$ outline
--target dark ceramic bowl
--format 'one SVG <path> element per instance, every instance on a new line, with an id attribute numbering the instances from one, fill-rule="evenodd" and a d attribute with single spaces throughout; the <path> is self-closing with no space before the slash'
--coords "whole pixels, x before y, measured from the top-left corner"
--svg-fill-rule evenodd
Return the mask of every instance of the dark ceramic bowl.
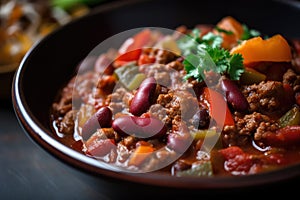
<path id="1" fill-rule="evenodd" d="M 93 175 L 158 186 L 199 189 L 217 189 L 236 188 L 258 186 L 292 179 L 300 175 L 300 165 L 287 167 L 280 170 L 267 173 L 241 177 L 188 178 L 181 178 L 169 176 L 158 173 L 147 173 L 139 174 L 118 172 L 103 164 L 73 150 L 56 140 L 50 126 L 49 110 L 58 91 L 72 76 L 78 63 L 98 44 L 107 38 L 119 32 L 138 27 L 160 27 L 172 29 L 184 24 L 190 27 L 200 23 L 214 24 L 224 16 L 230 15 L 253 28 L 261 31 L 266 34 L 280 33 L 289 38 L 300 37 L 300 29 L 296 27 L 300 18 L 300 8 L 297 3 L 286 1 L 259 1 L 255 0 L 245 1 L 232 0 L 220 1 L 213 0 L 209 1 L 201 1 L 197 3 L 193 0 L 177 1 L 172 0 L 160 1 L 154 0 L 152 1 L 115 1 L 97 8 L 89 15 L 70 23 L 50 34 L 32 48 L 22 61 L 14 77 L 12 97 L 15 111 L 20 123 L 29 137 L 42 148 L 62 161 L 68 164 Z"/>

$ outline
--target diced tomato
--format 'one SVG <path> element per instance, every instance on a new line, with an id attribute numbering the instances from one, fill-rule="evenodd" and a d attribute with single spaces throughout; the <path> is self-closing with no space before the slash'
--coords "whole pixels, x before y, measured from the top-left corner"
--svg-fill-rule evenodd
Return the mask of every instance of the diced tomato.
<path id="1" fill-rule="evenodd" d="M 209 109 L 211 117 L 215 120 L 218 126 L 222 127 L 226 125 L 233 126 L 235 125 L 232 115 L 224 98 L 222 94 L 210 88 L 206 87 L 203 92 L 204 98 L 208 101 L 209 105 Z"/>
<path id="2" fill-rule="evenodd" d="M 122 62 L 128 62 L 138 60 L 142 52 L 142 47 L 143 47 L 150 41 L 151 37 L 151 33 L 150 29 L 144 29 L 131 38 L 127 39 L 122 45 L 118 51 L 118 56 L 116 60 L 117 63 Z"/>
<path id="3" fill-rule="evenodd" d="M 87 154 L 92 156 L 95 157 L 102 157 L 106 155 L 112 151 L 112 150 L 116 149 L 115 141 L 112 139 L 96 139 L 92 141 L 88 141 L 86 144 L 87 148 Z"/>
<path id="4" fill-rule="evenodd" d="M 232 146 L 218 151 L 224 156 L 225 160 L 224 166 L 225 170 L 230 172 L 236 175 L 241 175 L 248 174 L 250 170 L 255 163 L 254 161 L 249 154 L 246 154 L 241 148 L 236 146 Z"/>
<path id="5" fill-rule="evenodd" d="M 219 151 L 224 158 L 225 160 L 224 165 L 224 169 L 234 175 L 254 174 L 267 168 L 287 164 L 287 161 L 282 154 L 278 153 L 266 154 L 267 155 L 261 154 L 259 155 L 247 153 L 243 151 L 240 147 L 236 146 L 232 146 L 224 149 L 219 150 Z"/>
<path id="6" fill-rule="evenodd" d="M 277 130 L 274 134 L 274 132 L 267 132 L 264 136 L 263 141 L 266 145 L 275 146 L 290 147 L 288 146 L 300 144 L 300 125 L 293 125 L 291 126 L 287 126 Z"/>
<path id="7" fill-rule="evenodd" d="M 150 64 L 155 62 L 155 57 L 150 56 L 146 54 L 142 54 L 139 58 L 138 63 L 139 66 L 145 64 Z"/>

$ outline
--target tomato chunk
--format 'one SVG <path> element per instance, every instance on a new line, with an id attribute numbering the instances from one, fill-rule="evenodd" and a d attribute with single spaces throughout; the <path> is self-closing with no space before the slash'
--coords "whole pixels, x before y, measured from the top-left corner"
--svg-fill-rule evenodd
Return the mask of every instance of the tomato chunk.
<path id="1" fill-rule="evenodd" d="M 87 154 L 92 156 L 95 157 L 102 157 L 106 155 L 111 152 L 111 151 L 116 149 L 115 141 L 112 139 L 97 139 L 97 138 L 92 136 L 92 138 L 87 141 L 86 144 L 87 150 Z"/>
<path id="2" fill-rule="evenodd" d="M 237 175 L 241 175 L 248 174 L 252 166 L 255 164 L 254 161 L 249 154 L 244 153 L 242 149 L 236 146 L 232 146 L 225 149 L 221 149 L 219 152 L 224 156 L 225 160 L 224 166 L 225 170 L 230 172 L 233 174 Z"/>
<path id="3" fill-rule="evenodd" d="M 277 130 L 274 134 L 274 132 L 270 132 L 266 133 L 263 139 L 264 143 L 268 145 L 275 146 L 277 146 L 288 147 L 292 145 L 296 145 L 300 144 L 300 125 L 293 125 L 291 126 L 287 126 Z"/>
<path id="4" fill-rule="evenodd" d="M 144 47 L 150 41 L 151 37 L 151 33 L 150 29 L 145 29 L 138 33 L 134 36 L 126 40 L 122 45 L 118 51 L 118 56 L 115 62 L 120 63 L 134 61 L 138 60 L 142 52 L 142 47 Z"/>
<path id="5" fill-rule="evenodd" d="M 218 151 L 221 153 L 225 160 L 224 165 L 224 169 L 234 175 L 238 175 L 255 174 L 269 168 L 273 168 L 280 165 L 284 165 L 287 164 L 287 161 L 282 154 L 276 153 L 266 155 L 262 154 L 253 154 L 245 152 L 239 147 L 237 146 L 232 146 Z"/>

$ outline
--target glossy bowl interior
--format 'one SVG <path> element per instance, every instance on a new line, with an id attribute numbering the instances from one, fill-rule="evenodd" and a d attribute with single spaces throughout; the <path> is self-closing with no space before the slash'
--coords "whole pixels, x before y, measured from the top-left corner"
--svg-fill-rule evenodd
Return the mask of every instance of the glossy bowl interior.
<path id="1" fill-rule="evenodd" d="M 158 173 L 151 173 L 135 174 L 118 172 L 111 168 L 71 149 L 56 140 L 51 129 L 49 113 L 52 102 L 59 90 L 72 76 L 78 63 L 98 44 L 110 36 L 129 29 L 149 26 L 173 29 L 181 25 L 192 27 L 200 23 L 214 24 L 224 16 L 230 15 L 249 26 L 266 34 L 280 33 L 289 38 L 300 37 L 300 29 L 295 28 L 300 18 L 300 7 L 287 1 L 260 1 L 256 0 L 246 1 L 237 1 L 233 0 L 197 2 L 193 0 L 177 1 L 169 0 L 163 1 L 116 1 L 97 8 L 89 15 L 74 21 L 58 29 L 35 45 L 27 54 L 22 61 L 14 77 L 12 96 L 15 113 L 26 133 L 33 141 L 48 152 L 62 161 L 83 171 L 97 175 L 152 185 L 170 187 L 204 189 L 249 187 L 286 180 L 300 175 L 299 165 L 288 167 L 277 171 L 256 175 L 237 177 L 191 178 L 178 178 Z"/>

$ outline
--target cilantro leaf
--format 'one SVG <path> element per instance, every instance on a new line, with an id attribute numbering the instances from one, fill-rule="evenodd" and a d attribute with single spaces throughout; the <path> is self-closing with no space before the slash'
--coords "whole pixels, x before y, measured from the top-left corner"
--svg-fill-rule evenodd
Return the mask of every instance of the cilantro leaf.
<path id="1" fill-rule="evenodd" d="M 191 34 L 187 35 L 184 36 L 180 38 L 177 42 L 178 47 L 181 49 L 183 57 L 193 53 L 196 53 L 197 49 L 198 44 L 199 46 L 200 34 L 200 30 L 198 29 L 194 29 Z"/>
<path id="2" fill-rule="evenodd" d="M 240 77 L 245 70 L 244 71 L 243 62 L 243 58 L 241 54 L 233 54 L 230 59 L 229 62 L 230 63 L 228 68 L 227 72 L 232 80 L 239 80 Z"/>
<path id="3" fill-rule="evenodd" d="M 202 82 L 200 81 L 204 80 L 204 69 L 202 64 L 201 63 L 202 60 L 196 55 L 195 54 L 191 54 L 187 56 L 183 62 L 183 64 L 187 73 L 184 77 L 185 81 L 186 80 L 190 78 L 195 78 L 197 81 Z"/>
<path id="4" fill-rule="evenodd" d="M 184 77 L 185 80 L 188 80 L 189 78 L 193 78 L 200 82 L 201 81 L 205 80 L 205 72 L 213 71 L 219 74 L 229 76 L 230 79 L 235 80 L 239 80 L 239 78 L 244 71 L 243 58 L 241 54 L 233 54 L 232 56 L 228 50 L 221 47 L 223 40 L 221 36 L 212 32 L 210 32 L 200 37 L 200 33 L 199 29 L 193 29 L 191 34 L 187 36 L 180 39 L 177 43 L 181 51 L 183 56 L 185 56 L 183 63 L 186 73 Z"/>
<path id="5" fill-rule="evenodd" d="M 218 48 L 216 48 L 208 47 L 207 50 L 208 53 L 211 57 L 217 68 L 216 67 L 215 72 L 220 73 L 220 74 L 224 73 L 229 66 L 228 57 L 229 59 L 230 55 L 228 51 L 224 49 Z"/>
<path id="6" fill-rule="evenodd" d="M 197 49 L 199 49 L 199 45 L 209 46 L 216 47 L 221 47 L 221 45 L 223 41 L 222 37 L 219 35 L 214 34 L 210 32 L 206 34 L 200 38 L 200 30 L 196 28 L 191 31 L 191 34 L 184 36 L 177 41 L 177 44 L 178 46 L 181 50 L 183 56 L 186 56 L 190 54 L 195 54 L 197 53 Z"/>
<path id="7" fill-rule="evenodd" d="M 205 34 L 201 39 L 199 43 L 206 44 L 204 45 L 210 46 L 214 48 L 215 47 L 221 47 L 221 45 L 223 41 L 222 37 L 219 35 L 213 34 L 212 32 L 208 32 L 210 33 Z"/>
<path id="8" fill-rule="evenodd" d="M 183 62 L 184 67 L 186 71 L 186 74 L 184 78 L 186 80 L 190 78 L 193 78 L 200 82 L 201 81 L 205 80 L 205 72 L 209 71 L 213 71 L 220 74 L 224 75 L 228 75 L 230 79 L 235 80 L 239 80 L 239 78 L 244 71 L 243 58 L 240 54 L 236 54 L 230 55 L 229 51 L 221 48 L 213 48 L 209 46 L 204 46 L 199 45 L 198 54 L 191 54 L 187 56 Z"/>
<path id="9" fill-rule="evenodd" d="M 241 37 L 241 40 L 247 40 L 254 37 L 260 36 L 261 34 L 260 32 L 254 29 L 249 29 L 247 25 L 243 24 L 242 26 L 244 31 Z"/>
<path id="10" fill-rule="evenodd" d="M 226 30 L 221 28 L 217 26 L 215 28 L 218 32 L 227 34 L 228 35 L 233 35 L 233 32 L 231 31 Z"/>

